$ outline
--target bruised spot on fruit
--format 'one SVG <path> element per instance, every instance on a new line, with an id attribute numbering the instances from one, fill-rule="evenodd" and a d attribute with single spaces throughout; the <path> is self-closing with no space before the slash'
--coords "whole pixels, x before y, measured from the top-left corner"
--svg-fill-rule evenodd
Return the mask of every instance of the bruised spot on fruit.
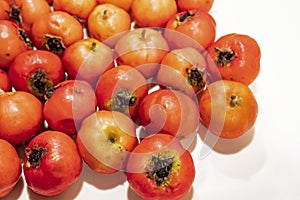
<path id="1" fill-rule="evenodd" d="M 40 166 L 40 163 L 42 159 L 46 154 L 47 153 L 46 148 L 45 149 L 46 144 L 43 146 L 42 147 L 38 146 L 35 142 L 32 148 L 26 148 L 25 151 L 25 155 L 27 159 L 27 161 L 25 165 L 26 170 L 27 169 L 33 167 L 31 168 L 36 168 Z"/>
<path id="2" fill-rule="evenodd" d="M 148 165 L 146 166 L 145 173 L 147 174 L 147 178 L 154 180 L 157 186 L 168 187 L 172 172 L 177 171 L 179 166 L 179 164 L 174 155 L 173 156 L 171 152 L 163 152 L 165 153 L 160 153 L 152 155 Z"/>
<path id="3" fill-rule="evenodd" d="M 113 98 L 108 102 L 108 106 L 111 110 L 116 111 L 118 111 L 127 114 L 129 113 L 129 108 L 130 106 L 134 106 L 137 100 L 137 98 L 134 93 L 126 89 L 120 89 L 122 90 L 118 90 Z"/>
<path id="4" fill-rule="evenodd" d="M 54 92 L 53 83 L 52 81 L 48 79 L 44 70 L 40 69 L 38 69 L 35 73 L 34 72 L 28 80 L 28 84 L 30 89 L 33 94 L 39 97 L 43 97 L 46 95 L 47 98 L 46 99 L 50 97 L 50 94 Z"/>
<path id="5" fill-rule="evenodd" d="M 236 52 L 230 49 L 226 49 L 222 50 L 216 47 L 215 46 L 214 50 L 216 54 L 217 58 L 216 56 L 215 63 L 219 66 L 227 67 L 231 65 L 229 64 L 237 57 Z"/>
<path id="6" fill-rule="evenodd" d="M 44 48 L 56 54 L 60 54 L 67 48 L 64 45 L 61 37 L 53 36 L 49 35 L 45 35 L 45 38 L 46 40 L 42 46 Z"/>
<path id="7" fill-rule="evenodd" d="M 187 78 L 188 82 L 192 87 L 200 89 L 204 88 L 204 87 L 206 83 L 204 78 L 205 72 L 205 71 L 203 68 L 202 70 L 197 67 L 198 66 L 194 66 L 191 68 L 187 68 L 186 70 Z"/>

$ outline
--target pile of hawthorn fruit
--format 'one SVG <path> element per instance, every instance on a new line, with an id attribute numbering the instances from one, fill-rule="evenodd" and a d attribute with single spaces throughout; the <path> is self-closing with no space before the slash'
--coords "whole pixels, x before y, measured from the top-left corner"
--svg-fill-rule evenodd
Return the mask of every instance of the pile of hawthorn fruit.
<path id="1" fill-rule="evenodd" d="M 254 95 L 248 86 L 257 78 L 260 68 L 260 49 L 255 39 L 246 34 L 230 33 L 216 39 L 216 30 L 217 24 L 210 12 L 214 0 L 46 0 L 0 0 L 0 197 L 8 196 L 13 190 L 19 180 L 23 176 L 29 189 L 42 196 L 54 196 L 62 193 L 77 181 L 83 169 L 83 163 L 96 173 L 111 174 L 124 171 L 129 187 L 143 199 L 181 199 L 191 190 L 196 172 L 191 152 L 181 141 L 187 138 L 196 139 L 201 124 L 207 132 L 228 140 L 237 138 L 248 132 L 254 125 L 257 117 L 258 105 Z"/>

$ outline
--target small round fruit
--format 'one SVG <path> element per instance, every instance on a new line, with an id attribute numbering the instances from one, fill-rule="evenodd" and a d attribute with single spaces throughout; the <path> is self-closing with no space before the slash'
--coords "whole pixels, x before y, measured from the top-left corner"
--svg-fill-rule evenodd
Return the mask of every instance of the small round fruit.
<path id="1" fill-rule="evenodd" d="M 62 132 L 54 131 L 46 131 L 41 133 L 31 140 L 25 150 L 25 158 L 23 164 L 23 170 L 26 182 L 29 188 L 36 193 L 45 196 L 52 196 L 60 194 L 76 182 L 82 170 L 82 160 L 78 152 L 76 144 L 72 138 Z"/>
<path id="2" fill-rule="evenodd" d="M 33 41 L 35 45 L 38 49 L 44 49 L 50 51 L 59 55 L 61 55 L 66 48 L 75 42 L 83 38 L 84 36 L 83 28 L 79 21 L 77 20 L 71 15 L 63 11 L 54 11 L 47 14 L 41 16 L 35 20 L 32 26 L 32 35 Z"/>
<path id="3" fill-rule="evenodd" d="M 129 30 L 130 30 L 131 26 L 131 19 L 129 13 L 127 12 L 123 9 L 112 4 L 107 3 L 105 4 L 101 4 L 95 7 L 88 17 L 88 23 L 87 27 L 89 35 L 94 38 L 102 42 L 105 42 L 105 40 L 109 39 L 114 36 L 116 36 L 120 34 Z"/>
<path id="4" fill-rule="evenodd" d="M 187 41 L 189 45 L 195 48 L 195 44 L 192 43 L 197 43 L 201 46 L 203 50 L 207 49 L 214 41 L 216 36 L 216 23 L 213 17 L 209 13 L 196 10 L 186 10 L 188 11 L 183 11 L 176 14 L 171 17 L 166 25 L 166 29 L 164 35 L 167 41 L 173 45 L 171 46 L 178 47 L 182 47 Z M 187 38 L 179 35 L 178 33 L 184 34 Z"/>
<path id="5" fill-rule="evenodd" d="M 16 56 L 14 60 L 9 69 L 9 77 L 11 81 L 12 85 L 16 90 L 21 91 L 29 92 L 33 94 L 40 99 L 47 98 L 48 93 L 52 91 L 53 87 L 57 84 L 63 81 L 65 78 L 64 68 L 60 59 L 57 55 L 51 52 L 43 50 L 28 50 Z"/>
<path id="6" fill-rule="evenodd" d="M 148 93 L 148 83 L 144 77 L 139 71 L 132 67 L 127 65 L 121 65 L 105 72 L 99 79 L 97 83 L 96 90 L 96 95 L 98 104 L 100 109 L 113 110 L 121 112 L 126 114 L 132 117 L 136 116 L 140 103 L 143 99 Z"/>
<path id="7" fill-rule="evenodd" d="M 92 170 L 98 173 L 111 174 L 125 169 L 128 156 L 138 143 L 136 136 L 136 130 L 135 125 L 131 119 L 126 115 L 118 111 L 114 111 L 100 110 L 91 115 L 84 120 L 80 129 L 77 135 L 77 145 L 80 153 L 83 159 Z"/>
<path id="8" fill-rule="evenodd" d="M 200 52 L 193 48 L 184 48 L 180 49 L 176 49 L 169 52 L 163 59 L 160 66 L 156 79 L 159 84 L 166 87 L 181 91 L 190 96 L 194 96 L 200 92 L 205 88 L 206 84 L 206 64 L 205 59 Z"/>
<path id="9" fill-rule="evenodd" d="M 233 34 L 228 34 L 221 37 L 209 47 L 207 57 L 207 62 L 212 64 L 208 64 L 208 69 L 213 77 L 215 72 L 212 72 L 215 67 L 219 70 L 215 71 L 221 75 L 222 79 L 227 80 L 237 81 L 242 83 L 246 85 L 250 85 L 257 77 L 259 73 L 260 69 L 260 63 L 261 53 L 260 48 L 256 40 L 249 36 L 248 35 L 232 33 Z"/>
<path id="10" fill-rule="evenodd" d="M 14 92 L 9 92 L 0 94 L 0 138 L 4 139 L 8 141 L 13 144 L 17 144 L 22 143 L 27 141 L 37 134 L 40 130 L 43 125 L 43 106 L 41 102 L 33 95 L 29 93 L 21 91 Z"/>
<path id="11" fill-rule="evenodd" d="M 105 71 L 113 67 L 113 52 L 111 48 L 97 40 L 92 38 L 86 38 L 78 41 L 69 46 L 65 51 L 62 60 L 64 68 L 68 75 L 68 78 L 71 79 L 83 80 L 89 82 L 93 86 L 95 86 L 98 79 Z"/>
<path id="12" fill-rule="evenodd" d="M 164 27 L 168 21 L 177 11 L 177 5 L 175 0 L 133 0 L 131 8 L 131 10 L 133 18 L 137 24 L 141 27 Z"/>
<path id="13" fill-rule="evenodd" d="M 0 20 L 0 51 L 0 67 L 5 68 L 3 69 L 8 69 L 10 65 L 13 61 L 15 57 L 19 54 L 32 48 L 32 43 L 30 39 L 27 36 L 24 30 L 19 28 L 18 28 L 17 24 L 7 20 Z"/>
<path id="14" fill-rule="evenodd" d="M 225 138 L 236 138 L 244 134 L 254 126 L 257 117 L 258 109 L 258 105 L 254 95 L 250 89 L 245 85 L 241 83 L 232 81 L 224 80 L 219 80 L 209 85 L 202 95 L 199 100 L 199 109 L 202 123 L 214 134 L 220 137 Z"/>
<path id="15" fill-rule="evenodd" d="M 84 81 L 76 80 L 67 80 L 57 85 L 53 93 L 45 103 L 43 111 L 44 117 L 47 122 L 49 126 L 52 130 L 60 131 L 69 134 L 75 134 L 80 126 L 83 119 L 91 114 L 96 111 L 97 102 L 94 90 L 90 84 Z"/>
<path id="16" fill-rule="evenodd" d="M 146 79 L 156 76 L 157 70 L 158 72 L 159 65 L 164 56 L 168 53 L 169 47 L 166 41 L 159 31 L 149 28 L 139 28 L 127 32 L 120 38 L 116 44 L 115 49 L 117 56 L 117 61 L 118 65 L 129 65 L 134 67 L 142 73 Z"/>
<path id="17" fill-rule="evenodd" d="M 0 178 L 1 176 L 0 183 L 0 198 L 4 197 L 11 193 L 20 178 L 22 170 L 21 161 L 15 148 L 8 142 L 6 140 L 0 139 L 0 170 Z"/>
<path id="18" fill-rule="evenodd" d="M 43 15 L 51 12 L 51 9 L 49 5 L 46 1 L 47 0 L 14 0 L 12 6 L 11 4 L 11 9 L 9 13 L 10 19 L 10 20 L 14 22 L 24 29 L 26 33 L 30 36 L 31 36 L 31 29 L 34 21 L 38 18 Z"/>
<path id="19" fill-rule="evenodd" d="M 189 96 L 182 93 L 182 92 L 165 89 L 160 89 L 149 94 L 144 98 L 139 107 L 139 118 L 141 125 L 145 126 L 145 130 L 148 134 L 163 133 L 170 134 L 179 138 L 187 138 L 195 134 L 199 124 L 199 113 L 195 101 Z"/>
<path id="20" fill-rule="evenodd" d="M 128 182 L 131 189 L 143 199 L 146 200 L 156 199 L 173 200 L 178 200 L 185 196 L 191 189 L 195 176 L 195 166 L 190 152 L 183 148 L 179 140 L 173 136 L 159 133 L 147 137 L 142 140 L 138 146 L 134 149 L 129 157 L 126 172 Z"/>
<path id="21" fill-rule="evenodd" d="M 86 20 L 91 12 L 95 7 L 97 4 L 97 0 L 53 0 L 53 9 L 56 11 L 64 11 L 78 18 L 80 19 L 78 20 Z"/>

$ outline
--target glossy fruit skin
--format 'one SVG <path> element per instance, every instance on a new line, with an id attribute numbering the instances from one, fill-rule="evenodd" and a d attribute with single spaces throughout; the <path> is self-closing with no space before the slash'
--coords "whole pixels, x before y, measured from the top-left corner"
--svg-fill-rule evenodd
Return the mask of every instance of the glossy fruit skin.
<path id="1" fill-rule="evenodd" d="M 21 91 L 17 91 L 15 92 L 8 92 L 0 95 L 0 138 L 4 139 L 8 141 L 13 144 L 18 144 L 27 141 L 37 134 L 41 128 L 43 124 L 43 112 L 42 114 L 43 107 L 42 103 L 33 95 L 29 93 Z"/>
<path id="2" fill-rule="evenodd" d="M 28 36 L 31 36 L 31 30 L 33 22 L 38 18 L 43 15 L 51 12 L 51 9 L 49 5 L 46 0 L 14 0 L 14 2 L 11 7 L 12 7 L 11 11 L 10 12 L 10 20 L 14 21 L 17 24 L 24 29 Z"/>
<path id="3" fill-rule="evenodd" d="M 87 39 L 82 39 L 76 42 L 71 45 L 66 49 L 62 58 L 62 63 L 63 61 L 64 68 L 68 75 L 68 78 L 71 79 L 83 80 L 89 82 L 93 86 L 95 85 L 98 79 L 106 70 L 110 69 L 114 66 L 113 61 L 113 51 L 108 46 L 93 38 L 85 38 Z"/>
<path id="4" fill-rule="evenodd" d="M 113 110 L 119 111 L 129 115 L 129 116 L 134 117 L 136 116 L 140 103 L 143 99 L 148 93 L 148 83 L 144 77 L 139 71 L 132 67 L 127 65 L 121 65 L 105 72 L 99 79 L 97 83 L 96 91 L 97 101 L 100 109 Z"/>
<path id="5" fill-rule="evenodd" d="M 12 90 L 12 88 L 10 80 L 8 74 L 5 72 L 7 71 L 5 71 L 0 68 L 0 89 L 4 91 L 4 92 L 8 92 Z"/>
<path id="6" fill-rule="evenodd" d="M 22 170 L 21 161 L 18 154 L 13 145 L 11 145 L 8 141 L 1 139 L 0 140 L 0 169 L 1 167 L 0 174 L 0 178 L 1 176 L 0 183 L 0 198 L 4 197 L 11 193 L 14 188 L 19 180 L 21 176 Z"/>
<path id="7" fill-rule="evenodd" d="M 131 151 L 137 146 L 138 142 L 136 135 L 136 129 L 132 120 L 126 115 L 120 112 L 115 111 L 99 110 L 86 118 L 83 122 L 81 127 L 77 135 L 77 139 L 76 140 L 79 151 L 86 164 L 94 171 L 98 173 L 110 174 L 126 169 L 127 158 Z"/>
<path id="8" fill-rule="evenodd" d="M 183 11 L 185 10 L 198 9 L 200 11 L 209 12 L 213 6 L 214 0 L 177 0 L 177 3 L 179 10 Z"/>
<path id="9" fill-rule="evenodd" d="M 82 20 L 86 20 L 91 12 L 97 4 L 97 1 L 95 0 L 53 0 L 53 9 L 56 11 L 64 11 L 72 15 L 77 17 Z"/>
<path id="10" fill-rule="evenodd" d="M 144 98 L 139 107 L 139 118 L 147 133 L 150 134 L 154 134 L 159 132 L 169 134 L 177 137 L 181 139 L 193 135 L 196 131 L 199 124 L 199 113 L 195 101 L 190 97 L 178 91 L 165 89 L 160 89 L 149 94 Z"/>
<path id="11" fill-rule="evenodd" d="M 25 179 L 28 187 L 36 193 L 45 196 L 52 196 L 57 195 L 63 192 L 77 180 L 82 170 L 82 160 L 78 152 L 76 144 L 71 137 L 62 132 L 56 131 L 46 131 L 41 133 L 31 140 L 27 146 L 25 150 L 25 158 L 23 164 L 23 170 Z M 33 164 L 30 158 L 31 153 L 39 150 L 43 152 L 39 157 L 41 162 Z"/>
<path id="12" fill-rule="evenodd" d="M 34 22 L 32 28 L 32 35 L 33 41 L 35 45 L 38 49 L 44 49 L 55 53 L 61 55 L 65 49 L 65 48 L 69 46 L 75 42 L 83 38 L 84 34 L 83 32 L 83 28 L 79 21 L 69 14 L 63 11 L 54 11 L 52 12 L 41 16 L 36 20 Z"/>
<path id="13" fill-rule="evenodd" d="M 163 86 L 172 88 L 173 89 L 178 90 L 192 97 L 202 91 L 206 85 L 206 64 L 204 56 L 194 48 L 183 48 L 181 49 L 176 49 L 169 52 L 163 59 L 160 66 L 156 79 L 159 84 Z"/>
<path id="14" fill-rule="evenodd" d="M 159 133 L 144 138 L 140 143 L 133 151 L 129 158 L 126 173 L 128 182 L 132 190 L 138 194 L 143 199 L 148 200 L 152 199 L 165 200 L 177 200 L 182 198 L 189 192 L 195 177 L 195 169 L 193 160 L 189 151 L 185 150 L 178 139 L 173 136 Z M 173 162 L 167 161 L 161 161 L 169 167 L 169 175 L 166 182 L 159 184 L 150 175 L 153 169 L 151 170 L 154 160 L 164 156 L 169 159 L 172 158 Z M 163 168 L 157 167 L 153 170 L 160 170 Z M 169 166 L 170 162 L 173 165 Z M 157 177 L 159 172 L 156 172 Z"/>
<path id="15" fill-rule="evenodd" d="M 230 34 L 224 35 L 211 45 L 207 51 L 207 62 L 211 63 L 208 70 L 213 71 L 209 68 L 218 68 L 217 72 L 221 74 L 222 79 L 227 80 L 237 81 L 242 83 L 246 85 L 250 85 L 257 77 L 259 73 L 260 69 L 260 63 L 261 53 L 260 48 L 256 40 L 249 36 L 242 34 L 232 33 Z M 210 73 L 214 76 L 213 72 Z"/>
<path id="16" fill-rule="evenodd" d="M 9 77 L 14 88 L 19 91 L 24 91 L 29 92 L 33 94 L 38 98 L 43 99 L 47 93 L 49 89 L 51 90 L 55 85 L 65 80 L 64 68 L 60 59 L 57 55 L 51 52 L 44 50 L 29 50 L 17 55 L 10 67 L 9 72 Z"/>
<path id="17" fill-rule="evenodd" d="M 121 0 L 123 1 L 117 0 L 97 0 L 98 4 L 102 4 L 107 3 L 113 4 L 127 11 L 128 11 L 132 8 L 131 7 L 133 0 Z"/>
<path id="18" fill-rule="evenodd" d="M 121 37 L 116 44 L 115 49 L 117 56 L 117 61 L 118 65 L 129 65 L 134 67 L 140 71 L 144 76 L 147 79 L 155 76 L 159 67 L 159 65 L 164 56 L 168 53 L 169 49 L 168 44 L 161 34 L 157 31 L 153 29 L 147 28 L 139 28 L 128 32 Z"/>
<path id="19" fill-rule="evenodd" d="M 21 36 L 20 38 L 20 32 L 24 33 L 22 29 L 18 28 L 16 24 L 10 21 L 6 20 L 0 20 L 0 33 L 1 31 L 0 38 L 0 45 L 1 43 L 0 50 L 0 67 L 5 68 L 3 69 L 8 69 L 10 65 L 16 56 L 21 53 L 31 48 L 31 46 L 27 46 L 26 41 L 25 43 Z"/>
<path id="20" fill-rule="evenodd" d="M 226 138 L 230 139 L 239 137 L 244 134 L 254 126 L 257 117 L 258 111 L 258 105 L 254 95 L 250 89 L 245 85 L 241 83 L 233 81 L 224 80 L 220 80 L 213 83 L 209 85 L 202 95 L 199 100 L 199 110 L 201 118 L 202 123 L 214 134 L 222 138 Z"/>
<path id="21" fill-rule="evenodd" d="M 9 20 L 9 16 L 7 12 L 9 12 L 10 8 L 10 6 L 8 2 L 4 0 L 0 0 L 0 20 Z"/>
<path id="22" fill-rule="evenodd" d="M 117 35 L 130 30 L 131 26 L 131 18 L 128 12 L 127 12 L 123 9 L 113 4 L 105 3 L 107 4 L 101 4 L 95 7 L 88 17 L 87 27 L 89 35 L 94 38 L 102 42 L 105 42 L 105 40 L 109 39 L 114 36 L 118 36 Z"/>
<path id="23" fill-rule="evenodd" d="M 85 81 L 75 80 L 67 80 L 57 85 L 55 90 L 50 98 L 45 102 L 43 111 L 45 119 L 52 130 L 60 131 L 69 134 L 75 134 L 80 126 L 83 119 L 91 114 L 96 111 L 97 102 L 94 91 L 91 85 Z"/>
<path id="24" fill-rule="evenodd" d="M 164 27 L 172 15 L 176 14 L 177 10 L 177 5 L 175 0 L 133 0 L 131 8 L 132 16 L 136 23 L 141 27 Z"/>
<path id="25" fill-rule="evenodd" d="M 203 50 L 207 49 L 214 41 L 216 36 L 216 23 L 213 17 L 208 13 L 195 10 L 187 10 L 189 11 L 184 11 L 177 13 L 170 18 L 166 26 L 166 30 L 164 35 L 169 43 L 173 43 L 173 46 L 182 46 L 182 40 L 178 40 L 178 35 L 173 33 L 172 31 L 168 32 L 168 29 L 176 31 L 186 36 L 202 47 Z M 196 44 L 192 44 L 192 48 Z M 190 41 L 187 42 L 191 43 Z"/>

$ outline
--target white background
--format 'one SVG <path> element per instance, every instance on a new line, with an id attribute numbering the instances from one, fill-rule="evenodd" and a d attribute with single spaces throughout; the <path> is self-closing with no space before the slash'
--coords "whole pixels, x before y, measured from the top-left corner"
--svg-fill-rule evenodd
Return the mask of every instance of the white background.
<path id="1" fill-rule="evenodd" d="M 192 192 L 183 200 L 218 200 L 222 199 L 239 200 L 263 200 L 267 199 L 276 200 L 295 200 L 300 199 L 300 116 L 300 102 L 299 81 L 300 55 L 299 51 L 300 45 L 300 25 L 299 18 L 300 0 L 215 0 L 211 13 L 217 24 L 217 38 L 225 34 L 234 32 L 249 35 L 256 39 L 260 46 L 262 54 L 261 63 L 261 71 L 258 78 L 251 86 L 259 105 L 259 112 L 257 121 L 254 128 L 242 137 L 234 140 L 219 140 L 214 150 L 205 157 L 200 158 L 200 150 L 205 148 L 200 137 L 192 149 L 197 172 Z M 107 200 L 111 199 L 126 200 L 140 200 L 129 188 L 123 173 L 118 173 L 111 175 L 101 175 L 93 172 L 85 166 L 83 172 L 78 181 L 65 192 L 55 197 L 45 198 L 35 194 L 28 189 L 23 178 L 20 181 L 15 189 L 6 199 L 32 199 L 36 200 L 45 199 L 51 200 L 58 199 L 96 199 Z"/>

